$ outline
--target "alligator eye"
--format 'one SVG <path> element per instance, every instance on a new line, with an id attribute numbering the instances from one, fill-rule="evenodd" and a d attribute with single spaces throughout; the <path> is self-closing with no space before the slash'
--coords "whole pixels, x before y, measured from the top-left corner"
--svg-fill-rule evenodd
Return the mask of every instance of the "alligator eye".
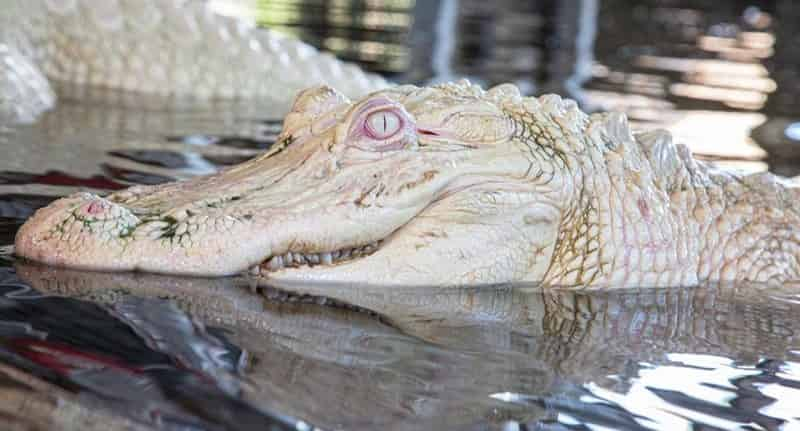
<path id="1" fill-rule="evenodd" d="M 386 139 L 392 136 L 398 132 L 402 126 L 403 122 L 401 118 L 396 112 L 389 110 L 382 110 L 370 113 L 366 120 L 365 127 L 369 136 L 375 139 Z"/>

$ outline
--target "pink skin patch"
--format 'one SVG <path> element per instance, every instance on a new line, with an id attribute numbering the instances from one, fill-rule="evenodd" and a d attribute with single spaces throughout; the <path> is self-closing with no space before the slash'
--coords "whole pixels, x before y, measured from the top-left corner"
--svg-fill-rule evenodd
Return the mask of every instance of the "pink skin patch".
<path id="1" fill-rule="evenodd" d="M 637 202 L 637 205 L 640 212 L 644 219 L 646 219 L 646 220 L 650 218 L 650 211 L 649 207 L 647 203 L 643 198 L 639 198 Z"/>
<path id="2" fill-rule="evenodd" d="M 103 213 L 106 209 L 106 204 L 101 201 L 92 201 L 85 209 L 86 213 L 90 215 L 97 215 Z"/>
<path id="3" fill-rule="evenodd" d="M 417 131 L 419 134 L 431 136 L 440 136 L 440 133 L 437 132 L 429 129 L 418 128 Z"/>

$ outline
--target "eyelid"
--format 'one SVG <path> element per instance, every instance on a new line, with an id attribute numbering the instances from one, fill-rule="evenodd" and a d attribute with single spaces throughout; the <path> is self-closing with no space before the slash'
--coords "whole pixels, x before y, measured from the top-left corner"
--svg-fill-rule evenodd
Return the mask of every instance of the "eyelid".
<path id="1" fill-rule="evenodd" d="M 359 105 L 354 106 L 347 114 L 350 125 L 348 131 L 349 135 L 353 136 L 362 130 L 367 117 L 372 113 L 382 110 L 397 108 L 397 104 L 384 97 L 379 97 L 381 98 L 372 99 L 358 106 Z"/>
<path id="2" fill-rule="evenodd" d="M 396 109 L 398 106 L 398 104 L 389 99 L 384 97 L 374 99 L 370 100 L 360 106 L 354 113 L 355 116 L 363 118 L 369 115 L 374 112 L 390 109 Z"/>

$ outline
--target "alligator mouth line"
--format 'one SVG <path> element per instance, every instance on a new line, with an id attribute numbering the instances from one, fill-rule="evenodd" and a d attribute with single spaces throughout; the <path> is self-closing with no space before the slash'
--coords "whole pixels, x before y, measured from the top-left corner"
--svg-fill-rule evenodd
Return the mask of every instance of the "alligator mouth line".
<path id="1" fill-rule="evenodd" d="M 371 255 L 378 249 L 383 241 L 379 240 L 363 246 L 339 250 L 331 252 L 313 253 L 288 252 L 281 255 L 270 256 L 260 264 L 252 267 L 249 272 L 254 275 L 261 275 L 266 274 L 287 268 L 291 268 L 312 267 L 322 265 L 331 265 L 353 260 Z"/>

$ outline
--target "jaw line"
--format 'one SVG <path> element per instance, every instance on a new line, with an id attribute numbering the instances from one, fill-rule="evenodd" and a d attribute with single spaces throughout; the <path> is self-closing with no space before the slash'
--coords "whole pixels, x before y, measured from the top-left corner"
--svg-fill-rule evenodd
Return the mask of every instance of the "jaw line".
<path id="1" fill-rule="evenodd" d="M 373 242 L 378 244 L 375 250 L 368 254 L 355 258 L 327 264 L 321 264 L 313 266 L 287 267 L 272 271 L 266 270 L 259 273 L 250 272 L 256 281 L 267 285 L 280 287 L 284 283 L 337 283 L 348 284 L 353 283 L 383 285 L 397 284 L 393 279 L 395 274 L 384 271 L 372 271 L 377 267 L 384 267 L 388 259 L 384 254 L 397 234 L 407 225 L 415 220 L 416 215 L 384 238 Z"/>
<path id="2" fill-rule="evenodd" d="M 381 239 L 361 246 L 346 248 L 330 252 L 316 253 L 309 253 L 291 252 L 293 262 L 286 264 L 286 257 L 291 253 L 289 252 L 276 256 L 270 256 L 259 264 L 250 268 L 250 274 L 266 279 L 275 278 L 279 275 L 307 272 L 319 272 L 359 262 L 379 252 L 385 240 Z M 272 264 L 279 257 L 281 266 L 276 268 L 276 264 Z M 326 257 L 330 262 L 325 262 Z"/>
<path id="3" fill-rule="evenodd" d="M 326 282 L 338 282 L 347 283 L 360 281 L 360 279 L 353 279 L 352 274 L 356 273 L 347 269 L 360 264 L 374 255 L 374 253 L 369 255 L 336 263 L 328 264 L 321 264 L 313 266 L 287 267 L 276 270 L 266 270 L 254 275 L 259 280 L 263 281 L 267 284 L 272 284 L 276 283 L 279 287 L 281 283 Z"/>

